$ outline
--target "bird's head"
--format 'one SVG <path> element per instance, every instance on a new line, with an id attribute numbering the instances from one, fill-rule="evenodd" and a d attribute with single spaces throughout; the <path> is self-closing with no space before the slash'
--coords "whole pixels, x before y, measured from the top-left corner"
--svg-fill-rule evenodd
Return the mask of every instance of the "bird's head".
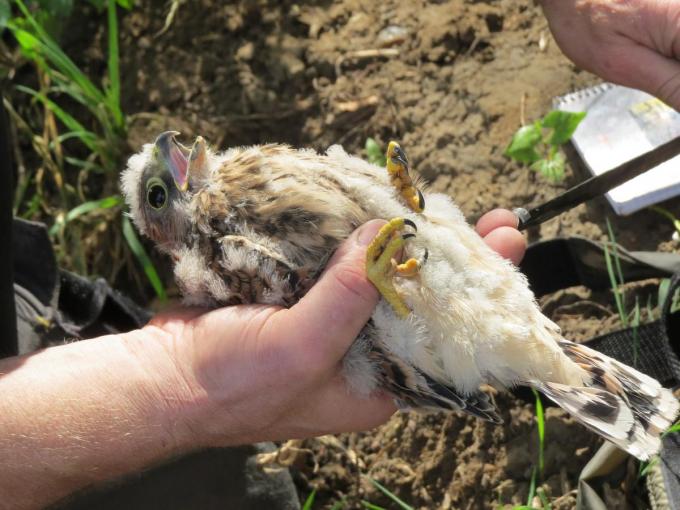
<path id="1" fill-rule="evenodd" d="M 189 225 L 188 204 L 196 186 L 204 177 L 208 167 L 206 143 L 202 137 L 198 137 L 190 150 L 174 139 L 179 133 L 175 131 L 168 131 L 159 135 L 153 144 L 146 144 L 140 152 L 129 159 L 127 168 L 123 173 L 121 179 L 122 190 L 130 209 L 130 215 L 140 232 L 153 239 L 162 248 L 171 249 L 173 244 L 183 241 Z"/>

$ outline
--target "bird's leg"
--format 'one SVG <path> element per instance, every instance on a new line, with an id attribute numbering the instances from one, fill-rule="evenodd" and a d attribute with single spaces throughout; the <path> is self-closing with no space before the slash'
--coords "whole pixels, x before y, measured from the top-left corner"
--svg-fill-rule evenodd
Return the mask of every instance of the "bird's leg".
<path id="1" fill-rule="evenodd" d="M 393 280 L 394 276 L 416 276 L 421 264 L 418 260 L 412 258 L 400 264 L 395 261 L 395 256 L 403 247 L 407 239 L 416 235 L 412 233 L 403 233 L 406 226 L 416 228 L 412 221 L 402 218 L 394 218 L 382 227 L 367 249 L 366 262 L 367 277 L 376 287 L 385 300 L 389 303 L 398 315 L 403 318 L 410 314 L 410 310 L 395 288 Z"/>
<path id="2" fill-rule="evenodd" d="M 386 157 L 386 166 L 393 185 L 398 191 L 410 209 L 417 213 L 421 213 L 424 209 L 425 203 L 423 195 L 414 185 L 409 173 L 409 163 L 405 153 L 397 142 L 391 141 L 388 146 Z"/>

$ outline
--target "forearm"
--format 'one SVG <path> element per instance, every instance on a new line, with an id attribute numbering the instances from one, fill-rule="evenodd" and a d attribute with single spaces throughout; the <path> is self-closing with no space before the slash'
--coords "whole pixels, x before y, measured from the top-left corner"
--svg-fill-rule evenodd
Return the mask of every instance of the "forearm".
<path id="1" fill-rule="evenodd" d="M 36 508 L 57 500 L 81 488 L 137 470 L 188 449 L 187 431 L 180 428 L 181 419 L 173 414 L 179 407 L 176 400 L 183 398 L 182 389 L 164 345 L 151 339 L 149 331 L 138 331 L 128 335 L 112 336 L 55 347 L 24 356 L 0 361 L 0 494 L 7 496 L 0 500 L 0 508 Z"/>

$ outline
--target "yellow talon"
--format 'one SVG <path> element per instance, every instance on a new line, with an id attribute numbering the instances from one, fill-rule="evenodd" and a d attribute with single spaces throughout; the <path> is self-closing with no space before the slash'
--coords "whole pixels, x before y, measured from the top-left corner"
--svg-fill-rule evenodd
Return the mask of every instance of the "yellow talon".
<path id="1" fill-rule="evenodd" d="M 411 258 L 403 263 L 397 265 L 395 269 L 397 275 L 404 277 L 411 277 L 416 275 L 420 269 L 420 263 L 416 258 Z"/>
<path id="2" fill-rule="evenodd" d="M 411 312 L 395 287 L 393 280 L 395 274 L 401 276 L 414 276 L 420 268 L 420 263 L 415 259 L 410 259 L 401 264 L 397 264 L 393 259 L 406 242 L 401 233 L 407 224 L 413 226 L 413 223 L 402 218 L 394 218 L 384 225 L 367 248 L 366 263 L 367 277 L 376 287 L 385 300 L 389 303 L 398 315 L 403 318 L 407 317 Z"/>
<path id="3" fill-rule="evenodd" d="M 386 157 L 387 163 L 387 170 L 391 178 L 392 184 L 398 191 L 409 207 L 415 212 L 419 213 L 423 211 L 425 205 L 423 195 L 414 185 L 409 173 L 409 164 L 406 155 L 397 142 L 391 141 L 388 146 Z"/>

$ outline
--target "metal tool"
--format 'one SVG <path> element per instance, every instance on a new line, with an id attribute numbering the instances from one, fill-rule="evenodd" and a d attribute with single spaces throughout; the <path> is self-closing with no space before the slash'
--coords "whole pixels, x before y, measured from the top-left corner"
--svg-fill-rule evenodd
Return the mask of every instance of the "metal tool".
<path id="1" fill-rule="evenodd" d="M 544 222 L 567 210 L 598 196 L 602 195 L 612 189 L 654 168 L 664 162 L 680 154 L 680 136 L 612 169 L 598 176 L 591 177 L 545 203 L 529 209 L 517 208 L 512 211 L 519 217 L 518 229 L 523 230 L 527 228 Z"/>

